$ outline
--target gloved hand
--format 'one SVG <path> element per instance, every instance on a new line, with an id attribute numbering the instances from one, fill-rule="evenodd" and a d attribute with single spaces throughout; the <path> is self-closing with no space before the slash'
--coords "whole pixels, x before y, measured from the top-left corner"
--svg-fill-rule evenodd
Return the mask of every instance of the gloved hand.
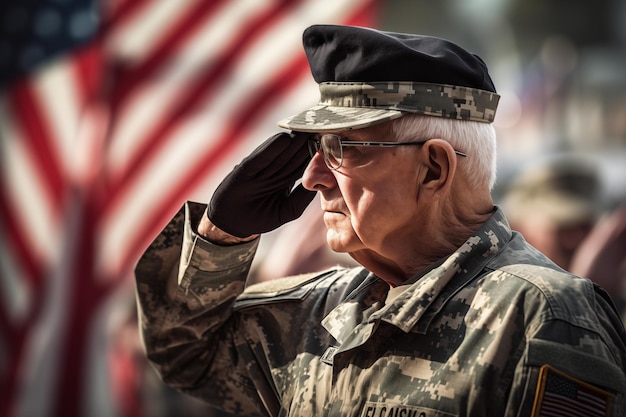
<path id="1" fill-rule="evenodd" d="M 229 173 L 218 187 L 209 203 L 207 214 L 212 223 L 220 229 L 230 234 L 241 238 L 270 231 L 299 217 L 317 193 L 305 189 L 301 184 L 294 188 L 295 182 L 300 179 L 310 159 L 307 147 L 307 133 L 280 133 L 271 137 L 257 148 Z"/>

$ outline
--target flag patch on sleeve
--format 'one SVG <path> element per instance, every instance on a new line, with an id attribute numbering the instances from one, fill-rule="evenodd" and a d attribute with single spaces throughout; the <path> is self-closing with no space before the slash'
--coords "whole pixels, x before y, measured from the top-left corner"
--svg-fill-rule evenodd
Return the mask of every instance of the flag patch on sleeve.
<path id="1" fill-rule="evenodd" d="M 534 402 L 532 417 L 605 417 L 609 416 L 610 404 L 612 394 L 557 370 L 548 365 L 543 365 L 540 370 L 539 379 Z"/>

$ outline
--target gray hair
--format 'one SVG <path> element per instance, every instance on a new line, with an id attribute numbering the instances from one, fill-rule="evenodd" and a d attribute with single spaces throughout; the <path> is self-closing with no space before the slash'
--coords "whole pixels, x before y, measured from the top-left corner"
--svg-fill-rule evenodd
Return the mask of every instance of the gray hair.
<path id="1" fill-rule="evenodd" d="M 495 183 L 496 177 L 496 134 L 492 124 L 480 122 L 466 121 L 414 114 L 407 114 L 391 122 L 391 132 L 399 142 L 425 139 L 438 138 L 447 141 L 457 150 L 467 154 L 467 158 L 462 158 L 458 169 L 467 175 L 471 186 L 477 188 L 487 187 L 491 191 Z"/>

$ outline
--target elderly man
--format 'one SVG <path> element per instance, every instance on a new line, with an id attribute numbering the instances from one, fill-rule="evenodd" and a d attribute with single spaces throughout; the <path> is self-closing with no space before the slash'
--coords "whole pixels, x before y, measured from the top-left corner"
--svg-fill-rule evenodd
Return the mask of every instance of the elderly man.
<path id="1" fill-rule="evenodd" d="M 495 136 L 492 124 L 499 98 L 482 60 L 446 40 L 343 26 L 313 26 L 304 32 L 304 46 L 314 78 L 320 84 L 321 104 L 279 123 L 293 133 L 278 133 L 260 146 L 226 177 L 206 206 L 190 203 L 176 216 L 138 262 L 136 274 L 142 333 L 148 356 L 167 384 L 238 415 L 411 417 L 436 416 L 622 415 L 626 412 L 626 337 L 623 325 L 606 294 L 590 282 L 565 272 L 511 231 L 501 210 L 494 207 L 490 192 L 495 176 Z M 297 218 L 314 197 L 319 192 L 330 248 L 350 254 L 362 267 L 334 269 L 247 286 L 245 282 L 261 234 Z"/>

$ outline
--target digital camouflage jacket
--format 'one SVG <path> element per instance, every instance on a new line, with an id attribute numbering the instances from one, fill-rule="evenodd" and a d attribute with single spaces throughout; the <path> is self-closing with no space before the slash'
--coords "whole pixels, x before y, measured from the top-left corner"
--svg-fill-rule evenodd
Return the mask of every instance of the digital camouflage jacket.
<path id="1" fill-rule="evenodd" d="M 623 325 L 605 293 L 589 281 L 564 272 L 524 241 L 520 235 L 511 231 L 500 209 L 457 251 L 407 283 L 406 290 L 387 303 L 388 285 L 364 268 L 336 269 L 245 286 L 245 282 L 259 241 L 232 246 L 216 246 L 197 236 L 192 227 L 204 213 L 204 206 L 189 202 L 160 234 L 136 265 L 136 280 L 141 330 L 147 355 L 167 384 L 231 413 L 244 416 L 350 416 L 373 417 L 524 416 L 556 415 L 581 416 L 626 416 L 626 337 Z"/>

